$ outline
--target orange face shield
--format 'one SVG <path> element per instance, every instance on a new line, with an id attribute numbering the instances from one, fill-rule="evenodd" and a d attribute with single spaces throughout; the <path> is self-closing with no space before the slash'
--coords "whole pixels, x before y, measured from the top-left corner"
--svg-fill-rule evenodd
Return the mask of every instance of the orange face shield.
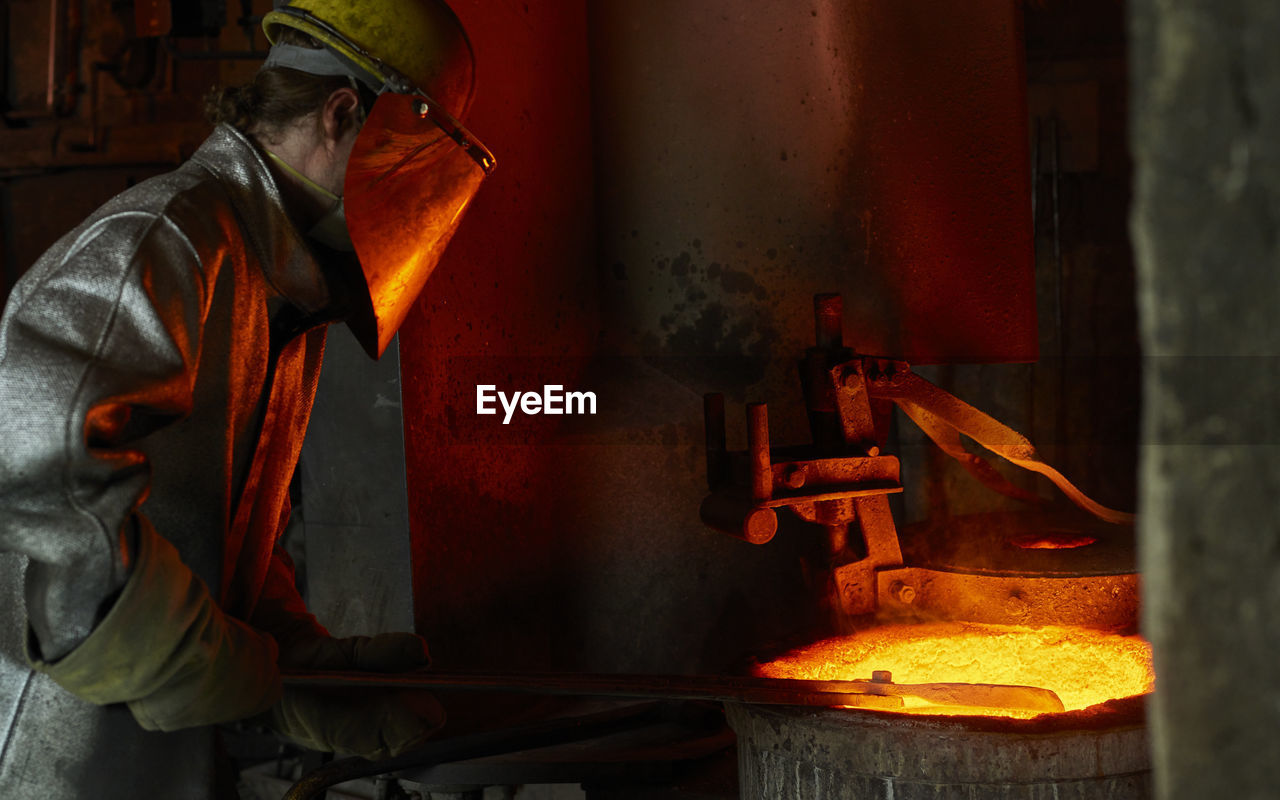
<path id="1" fill-rule="evenodd" d="M 385 92 L 377 98 L 355 143 L 346 170 L 343 196 L 348 229 L 369 291 L 371 307 L 357 312 L 349 324 L 364 348 L 376 359 L 384 352 L 437 263 L 483 179 L 495 166 L 494 156 L 457 121 L 422 92 L 408 93 Z"/>

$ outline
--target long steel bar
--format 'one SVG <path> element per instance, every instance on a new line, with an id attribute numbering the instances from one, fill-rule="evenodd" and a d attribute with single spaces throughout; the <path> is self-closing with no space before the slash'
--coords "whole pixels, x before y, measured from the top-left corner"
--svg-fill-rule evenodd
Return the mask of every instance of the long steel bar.
<path id="1" fill-rule="evenodd" d="M 447 673 L 430 672 L 387 674 L 360 672 L 288 672 L 283 676 L 286 685 L 314 688 L 423 689 L 438 691 L 501 691 L 562 695 L 696 700 L 806 706 L 849 706 L 886 709 L 902 708 L 902 697 L 913 697 L 935 705 L 1013 708 L 1049 712 L 1063 711 L 1062 703 L 1052 691 L 1036 687 L 984 684 L 947 683 L 901 684 L 877 680 L 831 681 L 799 680 L 752 677 L 625 674 L 487 673 Z"/>

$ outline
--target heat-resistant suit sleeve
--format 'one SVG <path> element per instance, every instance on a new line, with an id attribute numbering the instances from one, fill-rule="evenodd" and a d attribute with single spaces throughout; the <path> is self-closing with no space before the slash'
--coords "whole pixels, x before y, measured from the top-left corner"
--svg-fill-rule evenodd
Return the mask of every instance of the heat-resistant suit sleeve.
<path id="1" fill-rule="evenodd" d="M 286 687 L 279 702 L 256 719 L 290 740 L 316 750 L 347 752 L 374 759 L 394 756 L 420 745 L 444 723 L 445 711 L 431 694 L 420 692 L 370 691 L 332 692 Z M 429 666 L 430 659 L 425 640 L 411 633 L 386 633 L 374 636 L 333 637 L 310 615 L 296 589 L 292 563 L 283 548 L 276 546 L 260 598 L 250 622 L 273 635 L 280 647 L 279 662 L 284 669 L 392 672 L 418 670 Z"/>
<path id="2" fill-rule="evenodd" d="M 148 696 L 165 697 L 165 708 L 175 709 L 191 698 L 194 713 L 135 714 L 144 725 L 169 729 L 217 721 L 202 717 L 196 698 L 215 689 L 225 702 L 215 713 L 223 719 L 252 714 L 271 704 L 280 692 L 273 641 L 219 611 L 204 585 L 138 510 L 149 492 L 150 468 L 142 444 L 147 437 L 190 414 L 210 275 L 191 241 L 163 214 L 130 212 L 107 215 L 68 235 L 27 274 L 9 299 L 0 329 L 0 549 L 28 557 L 25 586 L 32 664 L 90 702 L 146 702 Z M 84 663 L 97 655 L 110 674 L 95 675 Z M 149 572 L 138 571 L 145 555 Z"/>

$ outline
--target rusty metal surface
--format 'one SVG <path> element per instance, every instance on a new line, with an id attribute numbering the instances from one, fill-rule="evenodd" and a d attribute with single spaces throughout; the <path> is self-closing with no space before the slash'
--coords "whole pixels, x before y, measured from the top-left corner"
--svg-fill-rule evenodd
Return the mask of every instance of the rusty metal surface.
<path id="1" fill-rule="evenodd" d="M 861 359 L 856 359 L 833 369 L 826 382 L 828 391 L 833 395 L 841 424 L 841 431 L 844 443 L 851 448 L 862 450 L 874 456 L 873 449 L 878 449 L 875 422 L 872 414 L 866 378 Z"/>
<path id="2" fill-rule="evenodd" d="M 775 461 L 770 464 L 774 486 L 782 489 L 783 493 L 775 495 L 777 500 L 785 502 L 792 497 L 805 497 L 828 492 L 839 492 L 853 484 L 885 484 L 891 487 L 899 483 L 899 467 L 897 458 L 890 456 L 870 457 L 820 458 L 801 460 Z"/>
<path id="3" fill-rule="evenodd" d="M 915 567 L 905 567 L 875 573 L 879 612 L 882 618 L 908 620 L 955 619 L 986 623 L 1022 625 L 1071 625 L 1117 632 L 1129 632 L 1135 629 L 1139 604 L 1139 580 L 1136 574 L 1052 577 L 971 574 Z"/>
<path id="4" fill-rule="evenodd" d="M 1031 258 L 1030 182 L 1019 3 L 951 3 L 826 0 L 805 6 L 780 0 L 751 3 L 608 0 L 590 4 L 597 58 L 593 66 L 599 149 L 602 259 L 616 279 L 605 281 L 621 325 L 645 350 L 662 354 L 742 357 L 765 372 L 777 347 L 809 339 L 806 316 L 790 312 L 817 290 L 844 292 L 848 313 L 847 343 L 864 353 L 909 358 L 919 363 L 1034 359 L 1037 352 Z"/>
<path id="5" fill-rule="evenodd" d="M 767 406 L 762 403 L 753 403 L 747 405 L 748 429 L 748 454 L 750 469 L 750 482 L 752 499 L 758 504 L 767 502 L 773 497 L 774 481 L 770 466 L 771 458 Z"/>
<path id="6" fill-rule="evenodd" d="M 832 588 L 844 617 L 849 618 L 875 612 L 879 603 L 875 590 L 876 578 L 881 570 L 899 567 L 903 560 L 893 518 L 886 496 L 857 500 L 857 518 L 865 543 L 866 557 L 832 565 Z"/>
<path id="7" fill-rule="evenodd" d="M 708 452 L 708 461 L 721 465 L 713 492 L 747 488 L 752 503 L 761 508 L 790 508 L 801 518 L 820 524 L 854 521 L 854 504 L 846 504 L 837 511 L 832 501 L 874 497 L 901 492 L 898 458 L 885 455 L 827 455 L 829 449 L 813 447 L 772 447 L 769 437 L 768 409 L 764 403 L 748 404 L 748 451 L 733 453 Z M 711 428 L 720 417 L 707 416 L 708 440 L 723 441 L 723 433 L 712 435 Z M 713 395 L 706 401 L 709 406 L 724 404 L 721 396 Z"/>
<path id="8" fill-rule="evenodd" d="M 781 497 L 761 502 L 760 506 L 768 508 L 791 508 L 803 519 L 820 524 L 836 524 L 854 520 L 855 514 L 847 504 L 834 504 L 833 501 L 846 500 L 858 500 L 902 492 L 902 487 L 895 482 L 876 482 L 872 481 L 859 486 L 859 488 L 839 489 L 828 492 L 812 492 L 801 495 Z M 834 520 L 824 523 L 824 519 Z"/>
<path id="9" fill-rule="evenodd" d="M 757 545 L 771 541 L 778 527 L 776 512 L 785 508 L 803 521 L 821 526 L 825 537 L 824 557 L 809 560 L 811 590 L 830 618 L 828 625 L 838 631 L 850 628 L 852 618 L 876 611 L 875 571 L 901 565 L 902 558 L 887 495 L 902 491 L 896 457 L 863 454 L 880 450 L 873 445 L 875 434 L 863 373 L 849 370 L 847 385 L 862 385 L 860 408 L 865 412 L 852 420 L 844 414 L 854 403 L 846 397 L 838 415 L 840 434 L 846 443 L 841 457 L 822 457 L 831 447 L 772 448 L 769 439 L 768 408 L 761 402 L 747 405 L 748 451 L 728 454 L 717 451 L 723 441 L 723 399 L 712 395 L 705 400 L 709 468 L 717 464 L 718 482 L 699 507 L 704 524 Z M 823 306 L 818 304 L 818 336 L 835 341 L 824 329 Z M 806 395 L 812 401 L 831 396 L 815 389 Z M 826 357 L 813 358 L 816 348 L 810 350 L 810 361 L 825 363 Z M 821 436 L 821 428 L 814 428 L 815 439 Z M 851 541 L 850 532 L 861 535 Z M 782 460 L 773 461 L 776 452 Z"/>
<path id="10" fill-rule="evenodd" d="M 729 491 L 719 491 L 708 495 L 699 506 L 699 517 L 706 526 L 757 545 L 765 544 L 772 540 L 778 529 L 777 515 L 772 508 L 760 506 L 744 493 Z"/>

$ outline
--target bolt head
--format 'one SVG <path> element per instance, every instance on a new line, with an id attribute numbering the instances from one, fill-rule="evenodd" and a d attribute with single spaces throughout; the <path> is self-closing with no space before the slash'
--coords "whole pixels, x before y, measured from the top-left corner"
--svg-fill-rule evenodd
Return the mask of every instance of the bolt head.
<path id="1" fill-rule="evenodd" d="M 793 467 L 784 475 L 784 484 L 791 489 L 798 489 L 803 487 L 806 481 L 806 473 L 803 467 Z"/>
<path id="2" fill-rule="evenodd" d="M 1005 600 L 1004 605 L 1005 612 L 1009 615 L 1015 617 L 1021 617 L 1026 615 L 1030 608 L 1028 601 L 1024 598 L 1020 592 L 1014 592 Z"/>
<path id="3" fill-rule="evenodd" d="M 899 602 L 908 605 L 914 603 L 916 596 L 916 591 L 914 587 L 899 581 L 895 581 L 890 588 L 891 595 Z"/>

